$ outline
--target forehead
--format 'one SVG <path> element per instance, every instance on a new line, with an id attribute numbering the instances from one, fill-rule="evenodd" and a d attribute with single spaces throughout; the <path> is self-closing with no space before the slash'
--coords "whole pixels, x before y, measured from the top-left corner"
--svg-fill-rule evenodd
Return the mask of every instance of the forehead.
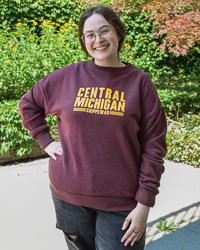
<path id="1" fill-rule="evenodd" d="M 109 25 L 110 27 L 110 25 L 107 21 L 102 15 L 96 13 L 90 16 L 90 17 L 86 19 L 85 24 L 84 22 L 83 33 L 84 33 L 88 31 L 95 31 L 100 30 L 98 29 L 105 25 Z"/>

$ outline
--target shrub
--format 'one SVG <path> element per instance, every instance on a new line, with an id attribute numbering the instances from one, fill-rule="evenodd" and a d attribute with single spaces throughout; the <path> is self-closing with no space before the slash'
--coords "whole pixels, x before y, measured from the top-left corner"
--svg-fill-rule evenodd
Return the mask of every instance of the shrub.
<path id="1" fill-rule="evenodd" d="M 14 157 L 18 158 L 22 156 L 26 153 L 30 153 L 32 149 L 32 144 L 36 142 L 35 141 L 31 139 L 31 138 L 28 132 L 21 124 L 22 121 L 19 113 L 18 104 L 19 100 L 12 101 L 11 99 L 9 102 L 4 101 L 0 103 L 0 111 L 1 109 L 0 118 L 0 142 L 3 141 L 0 144 L 0 157 L 8 150 L 14 151 L 13 152 Z M 50 130 L 55 125 L 57 121 L 57 117 L 53 116 L 48 116 L 47 120 L 47 124 L 50 126 Z M 54 138 L 55 136 L 52 131 L 51 133 Z"/>
<path id="2" fill-rule="evenodd" d="M 157 26 L 155 31 L 154 36 L 158 37 L 161 35 L 166 34 L 165 38 L 160 46 L 159 46 L 161 50 L 167 48 L 169 52 L 178 55 L 186 56 L 189 50 L 194 52 L 196 43 L 199 43 L 200 37 L 200 28 L 199 24 L 200 20 L 199 6 L 200 8 L 199 0 L 173 0 L 169 2 L 161 0 L 154 0 L 149 3 L 144 7 L 142 11 L 145 11 L 146 9 L 150 10 L 149 19 L 153 18 L 155 20 L 154 25 Z"/>
<path id="3" fill-rule="evenodd" d="M 195 49 L 195 47 L 199 41 L 200 35 L 200 31 L 199 20 L 200 22 L 199 7 L 200 7 L 199 0 L 174 0 L 170 1 L 156 0 L 151 1 L 147 0 L 112 0 L 112 7 L 115 11 L 120 12 L 125 12 L 127 16 L 136 16 L 142 12 L 148 11 L 148 18 L 154 20 L 154 25 L 155 27 L 153 35 L 156 37 L 165 34 L 165 36 L 162 42 L 159 47 L 163 49 L 167 48 L 171 54 L 172 53 L 185 56 L 187 52 Z"/>
<path id="4" fill-rule="evenodd" d="M 159 46 L 163 43 L 164 35 L 160 35 L 158 38 L 153 36 L 155 29 L 154 25 L 155 21 L 154 19 L 151 20 L 147 19 L 150 12 L 149 10 L 144 13 L 139 12 L 146 0 L 141 0 L 133 1 L 129 0 L 117 1 L 103 0 L 91 3 L 88 1 L 78 0 L 74 2 L 57 0 L 51 0 L 48 4 L 44 1 L 36 2 L 32 0 L 28 0 L 30 7 L 25 16 L 23 11 L 27 8 L 27 1 L 23 0 L 20 4 L 16 4 L 16 7 L 11 12 L 15 11 L 15 17 L 12 21 L 12 27 L 10 27 L 10 22 L 9 18 L 7 28 L 13 28 L 17 33 L 15 22 L 19 20 L 27 25 L 27 30 L 34 25 L 34 34 L 38 36 L 38 44 L 39 42 L 39 37 L 42 37 L 40 23 L 39 21 L 42 14 L 46 13 L 44 16 L 44 20 L 50 20 L 62 26 L 62 20 L 68 20 L 68 16 L 73 16 L 73 22 L 76 24 L 82 12 L 91 5 L 96 5 L 103 4 L 111 7 L 115 9 L 115 5 L 119 2 L 126 2 L 126 8 L 122 8 L 119 14 L 126 25 L 127 37 L 126 44 L 130 45 L 121 54 L 121 59 L 130 62 L 148 73 L 155 80 L 164 75 L 175 76 L 173 75 L 179 76 L 184 72 L 185 75 L 196 75 L 196 78 L 199 78 L 200 66 L 200 60 L 199 56 L 200 50 L 200 46 L 195 46 L 196 50 L 184 58 L 173 54 L 169 54 L 167 50 L 160 51 Z M 49 4 L 57 6 L 50 14 L 49 10 Z M 8 2 L 5 0 L 5 6 L 8 10 Z M 68 12 L 67 16 L 63 13 L 64 10 Z M 60 26 L 56 26 L 56 30 L 58 31 Z M 4 36 L 9 32 L 4 32 Z M 10 1 L 14 4 L 15 0 Z M 10 17 L 11 13 L 6 17 Z M 29 20 L 24 21 L 24 18 Z"/>
<path id="5" fill-rule="evenodd" d="M 166 59 L 168 55 L 167 51 L 160 52 L 160 49 L 158 48 L 161 39 L 155 39 L 152 34 L 153 34 L 153 21 L 146 20 L 147 13 L 142 13 L 134 17 L 128 15 L 122 11 L 120 15 L 122 20 L 126 26 L 127 34 L 126 42 L 128 51 L 126 50 L 121 54 L 120 59 L 127 61 L 133 64 L 149 74 L 152 77 L 158 76 L 165 74 L 173 74 L 173 69 L 165 63 Z"/>
<path id="6" fill-rule="evenodd" d="M 196 115 L 187 114 L 182 118 L 175 121 L 167 117 L 168 126 L 168 130 L 166 138 L 168 151 L 166 157 L 166 159 L 172 160 L 177 162 L 181 162 L 192 165 L 196 167 L 200 167 L 200 116 Z M 31 139 L 31 138 L 28 132 L 21 124 L 22 121 L 19 114 L 18 107 L 18 100 L 15 101 L 11 100 L 7 102 L 6 101 L 0 102 L 0 107 L 1 111 L 0 116 L 0 141 L 4 141 L 0 145 L 0 157 L 8 150 L 12 150 L 16 158 L 23 156 L 26 153 L 30 153 L 32 145 L 35 141 Z M 53 116 L 48 116 L 47 122 L 50 127 L 51 131 L 53 127 L 57 121 L 57 117 Z M 51 133 L 54 138 L 55 136 L 52 131 Z"/>
<path id="7" fill-rule="evenodd" d="M 46 20 L 42 18 L 38 20 L 35 17 L 32 21 L 32 29 L 28 28 L 26 20 L 20 20 L 16 25 L 16 31 L 12 32 L 9 32 L 9 27 L 6 22 L 1 26 L 0 33 L 0 46 L 3 46 L 0 50 L 0 100 L 7 99 L 18 99 L 31 88 L 31 86 L 48 74 L 71 63 L 75 63 L 86 58 L 84 53 L 79 45 L 77 30 L 77 26 L 71 18 L 66 22 L 62 19 L 61 25 L 50 20 Z M 35 32 L 35 27 L 39 22 L 41 29 L 41 37 L 38 37 Z M 61 27 L 58 32 L 57 27 Z"/>
<path id="8" fill-rule="evenodd" d="M 120 13 L 121 18 L 124 22 L 126 27 L 127 32 L 127 36 L 126 43 L 130 45 L 129 53 L 124 53 L 122 58 L 126 61 L 126 57 L 133 64 L 140 68 L 149 74 L 153 78 L 159 78 L 165 76 L 173 77 L 174 76 L 178 77 L 185 76 L 190 78 L 191 76 L 194 78 L 199 79 L 200 65 L 200 59 L 199 55 L 200 51 L 200 44 L 196 44 L 192 52 L 187 54 L 187 56 L 176 55 L 168 52 L 167 48 L 162 50 L 160 48 L 161 44 L 164 42 L 165 38 L 164 34 L 157 37 L 154 36 L 155 29 L 154 25 L 155 21 L 154 19 L 147 19 L 149 11 L 135 15 L 132 15 L 131 9 L 130 12 L 131 13 L 122 11 Z"/>
<path id="9" fill-rule="evenodd" d="M 19 115 L 17 104 L 20 97 L 30 89 L 32 85 L 49 73 L 70 64 L 87 59 L 79 45 L 76 23 L 79 15 L 87 5 L 81 5 L 84 1 L 80 0 L 78 10 L 72 7 L 78 6 L 73 2 L 57 0 L 44 1 L 36 2 L 31 0 L 21 1 L 21 5 L 17 5 L 8 11 L 8 2 L 9 1 L 5 0 L 5 7 L 2 11 L 3 22 L 0 26 L 0 107 L 2 111 L 0 115 L 0 138 L 3 142 L 0 147 L 0 154 L 2 154 L 7 150 L 15 150 L 15 156 L 21 156 L 26 152 L 30 152 L 33 142 L 27 132 L 21 125 L 21 119 Z M 199 93 L 200 91 L 199 86 L 200 58 L 198 58 L 198 45 L 196 51 L 186 57 L 170 54 L 165 50 L 160 51 L 159 46 L 163 43 L 164 35 L 157 38 L 153 37 L 154 27 L 154 20 L 146 19 L 149 12 L 133 14 L 129 7 L 120 11 L 120 15 L 126 26 L 127 32 L 127 38 L 120 55 L 120 59 L 131 63 L 145 71 L 151 76 L 156 85 L 157 90 L 162 103 L 168 116 L 178 119 L 175 121 L 168 119 L 169 129 L 167 136 L 168 150 L 167 158 L 199 166 L 199 157 L 194 158 L 199 152 L 199 127 L 191 125 L 193 120 L 188 118 L 183 114 L 189 112 L 197 114 L 200 110 Z M 56 117 L 49 117 L 48 121 L 51 128 L 56 121 Z M 65 8 L 69 6 L 68 16 L 59 11 L 61 7 Z M 48 8 L 50 4 L 58 4 L 58 9 L 54 8 L 51 14 Z M 112 5 L 110 0 L 102 0 L 96 4 L 103 3 L 108 6 Z M 16 0 L 11 0 L 9 3 L 14 4 Z M 51 21 L 45 16 L 52 17 Z M 194 152 L 194 157 L 189 153 Z M 46 15 L 42 15 L 45 9 Z M 141 0 L 141 4 L 146 1 Z M 90 2 L 87 6 L 91 6 Z M 73 20 L 70 16 L 74 16 Z M 182 148 L 184 153 L 181 153 Z M 17 24 L 14 22 L 18 20 Z"/>
<path id="10" fill-rule="evenodd" d="M 72 17 L 76 21 L 78 21 L 81 10 L 78 6 L 76 1 L 60 0 L 47 0 L 49 1 L 43 0 L 38 1 L 36 0 L 4 0 L 0 2 L 1 15 L 0 18 L 1 22 L 7 19 L 10 27 L 15 26 L 18 19 L 22 20 L 26 17 L 28 24 L 31 23 L 31 19 L 35 17 L 39 19 L 42 15 L 46 20 L 52 20 L 55 22 L 60 23 L 61 20 L 67 20 Z"/>
<path id="11" fill-rule="evenodd" d="M 181 120 L 175 121 L 168 118 L 168 130 L 166 140 L 167 138 L 167 145 L 168 149 L 166 157 L 166 159 L 172 160 L 176 162 L 182 162 L 188 164 L 193 165 L 196 167 L 200 167 L 200 116 L 192 116 L 188 114 L 188 115 L 183 118 L 183 120 Z"/>
<path id="12" fill-rule="evenodd" d="M 172 118 L 176 118 L 176 119 L 190 112 L 192 114 L 198 114 L 200 111 L 200 105 L 199 96 L 200 94 L 199 83 L 198 81 L 188 82 L 183 83 L 184 79 L 177 79 L 175 76 L 174 78 L 170 77 L 172 78 L 167 78 L 159 79 L 159 82 L 156 82 L 155 86 L 156 86 L 161 102 L 168 116 Z"/>

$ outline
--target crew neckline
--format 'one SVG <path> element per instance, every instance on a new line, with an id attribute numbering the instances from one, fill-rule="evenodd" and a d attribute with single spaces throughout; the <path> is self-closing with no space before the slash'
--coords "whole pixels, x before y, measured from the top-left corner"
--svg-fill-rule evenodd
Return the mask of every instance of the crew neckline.
<path id="1" fill-rule="evenodd" d="M 114 67 L 100 66 L 96 64 L 95 63 L 93 58 L 91 61 L 87 61 L 87 64 L 86 64 L 90 69 L 91 70 L 95 71 L 96 72 L 102 73 L 106 74 L 104 73 L 119 74 L 124 74 L 134 69 L 135 67 L 129 63 L 125 62 L 121 62 L 127 66 L 121 67 Z"/>

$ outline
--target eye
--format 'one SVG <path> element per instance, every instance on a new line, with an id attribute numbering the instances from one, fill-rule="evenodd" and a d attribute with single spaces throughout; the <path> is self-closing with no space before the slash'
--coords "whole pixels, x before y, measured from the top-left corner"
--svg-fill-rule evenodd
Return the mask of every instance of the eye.
<path id="1" fill-rule="evenodd" d="M 101 33 L 105 34 L 109 32 L 111 30 L 102 30 Z"/>
<path id="2" fill-rule="evenodd" d="M 87 33 L 86 38 L 88 38 L 90 39 L 94 37 L 94 34 L 92 33 L 88 34 Z"/>

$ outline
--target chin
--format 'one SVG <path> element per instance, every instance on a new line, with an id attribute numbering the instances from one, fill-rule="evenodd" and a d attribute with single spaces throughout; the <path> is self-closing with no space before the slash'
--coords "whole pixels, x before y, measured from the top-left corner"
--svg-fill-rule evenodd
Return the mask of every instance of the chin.
<path id="1" fill-rule="evenodd" d="M 105 54 L 99 55 L 93 54 L 93 58 L 97 60 L 110 60 L 112 57 L 112 55 Z"/>

